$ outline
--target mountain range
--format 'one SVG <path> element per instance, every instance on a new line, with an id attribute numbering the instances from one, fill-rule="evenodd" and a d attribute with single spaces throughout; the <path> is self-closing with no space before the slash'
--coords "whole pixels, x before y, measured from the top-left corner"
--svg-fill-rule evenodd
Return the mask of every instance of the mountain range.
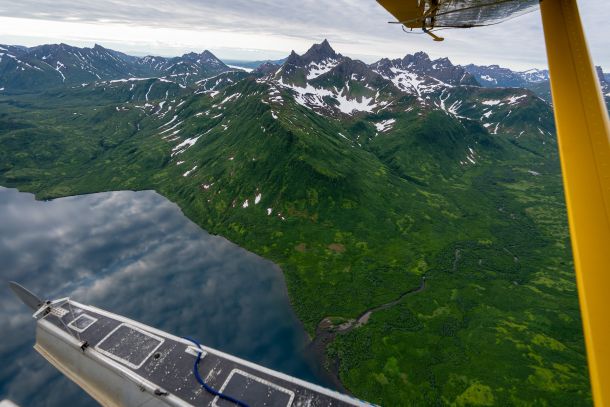
<path id="1" fill-rule="evenodd" d="M 293 308 L 313 339 L 325 337 L 323 363 L 358 397 L 384 405 L 590 405 L 591 401 L 563 197 L 552 106 L 530 86 L 511 82 L 546 83 L 545 73 L 512 74 L 500 68 L 453 65 L 448 58 L 432 60 L 423 52 L 369 64 L 338 54 L 326 40 L 301 55 L 293 52 L 281 63 L 266 62 L 250 72 L 228 67 L 208 52 L 173 58 L 133 57 L 99 47 L 81 49 L 62 45 L 34 47 L 0 47 L 0 184 L 33 192 L 41 199 L 121 189 L 154 189 L 179 205 L 186 216 L 204 228 L 277 263 L 283 270 Z"/>
<path id="2" fill-rule="evenodd" d="M 526 87 L 533 84 L 547 81 L 550 79 L 548 70 L 532 69 L 520 72 L 501 67 L 497 65 L 481 66 L 470 64 L 463 67 L 470 73 L 475 76 L 477 80 L 482 86 L 493 87 Z"/>
<path id="3" fill-rule="evenodd" d="M 96 45 L 92 48 L 79 48 L 63 44 L 57 45 L 45 45 L 28 48 L 19 46 L 0 45 L 0 88 L 11 91 L 37 90 L 65 85 L 71 85 L 101 80 L 122 79 L 132 77 L 161 77 L 170 78 L 178 83 L 186 84 L 230 70 L 230 68 L 208 51 L 200 53 L 189 53 L 179 57 L 170 58 L 150 56 L 140 58 L 131 56 Z"/>
<path id="4" fill-rule="evenodd" d="M 464 67 L 469 73 L 473 75 L 482 86 L 491 87 L 515 87 L 528 88 L 551 104 L 550 78 L 548 70 L 531 69 L 526 71 L 518 72 L 513 71 L 507 68 L 502 68 L 497 65 L 485 66 L 478 66 L 470 64 Z M 596 69 L 602 91 L 608 108 L 610 111 L 610 74 L 604 73 L 601 67 L 597 65 Z"/>
<path id="5" fill-rule="evenodd" d="M 92 48 L 79 48 L 63 44 L 31 47 L 0 45 L 0 88 L 7 92 L 16 91 L 38 90 L 68 84 L 75 84 L 99 80 L 123 79 L 129 77 L 154 77 L 169 78 L 184 85 L 241 67 L 247 71 L 254 69 L 261 71 L 277 68 L 285 63 L 287 58 L 276 60 L 254 61 L 228 61 L 231 67 L 223 62 L 207 50 L 201 53 L 190 53 L 171 58 L 155 56 L 135 57 L 97 45 Z M 459 83 L 487 87 L 497 87 L 528 88 L 546 100 L 551 102 L 548 70 L 531 69 L 524 71 L 515 71 L 495 65 L 481 66 L 471 64 L 464 66 L 454 66 L 446 57 L 433 61 L 422 51 L 401 60 L 393 60 L 383 59 L 369 66 L 376 70 L 388 69 L 388 64 L 398 64 L 412 71 L 428 75 L 448 83 L 455 83 L 457 79 L 452 76 L 468 73 Z M 601 67 L 596 67 L 605 98 L 610 107 L 610 74 L 604 73 Z M 328 42 L 324 41 L 320 46 L 329 48 Z"/>

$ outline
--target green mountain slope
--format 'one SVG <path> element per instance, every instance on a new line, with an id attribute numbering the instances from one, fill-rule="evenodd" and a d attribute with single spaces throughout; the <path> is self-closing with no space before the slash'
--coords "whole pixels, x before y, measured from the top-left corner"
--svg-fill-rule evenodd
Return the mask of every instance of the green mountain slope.
<path id="1" fill-rule="evenodd" d="M 258 77 L 232 72 L 185 87 L 163 80 L 104 82 L 33 95 L 0 95 L 0 184 L 35 192 L 40 199 L 118 189 L 154 189 L 180 205 L 186 215 L 211 233 L 219 234 L 279 264 L 285 273 L 292 305 L 311 335 L 332 335 L 326 359 L 348 389 L 361 398 L 386 405 L 590 405 L 590 395 L 551 111 L 545 102 L 524 89 L 484 89 L 470 83 L 453 85 L 405 65 L 371 66 L 337 55 L 324 42 L 303 56 L 291 55 L 282 69 Z M 443 62 L 443 78 L 462 73 Z M 367 318 L 353 321 L 374 308 Z"/>

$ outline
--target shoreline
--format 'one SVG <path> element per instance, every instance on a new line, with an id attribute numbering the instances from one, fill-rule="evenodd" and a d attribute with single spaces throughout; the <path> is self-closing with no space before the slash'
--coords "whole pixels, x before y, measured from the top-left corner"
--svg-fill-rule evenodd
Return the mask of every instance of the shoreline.
<path id="1" fill-rule="evenodd" d="M 398 303 L 405 297 L 411 294 L 419 293 L 425 289 L 426 276 L 424 275 L 419 286 L 408 290 L 392 301 L 376 306 L 367 309 L 355 319 L 351 319 L 338 325 L 333 324 L 330 317 L 323 318 L 316 327 L 313 338 L 308 331 L 303 322 L 297 315 L 294 309 L 286 280 L 284 271 L 281 266 L 271 260 L 249 250 L 221 235 L 211 233 L 194 220 L 187 216 L 178 203 L 169 198 L 154 188 L 132 189 L 114 189 L 102 191 L 79 193 L 40 198 L 37 193 L 21 189 L 17 186 L 8 186 L 0 185 L 0 188 L 13 189 L 20 193 L 31 194 L 36 201 L 43 202 L 53 201 L 60 199 L 115 192 L 153 192 L 174 205 L 185 218 L 209 235 L 224 239 L 225 241 L 262 259 L 271 263 L 275 272 L 282 281 L 283 293 L 289 305 L 291 313 L 308 340 L 303 349 L 304 357 L 311 361 L 311 367 L 323 386 L 329 386 L 336 390 L 353 396 L 352 392 L 345 387 L 339 376 L 340 361 L 338 359 L 330 360 L 326 354 L 327 347 L 334 341 L 338 334 L 345 334 L 367 323 L 370 317 L 374 312 L 388 308 Z"/>

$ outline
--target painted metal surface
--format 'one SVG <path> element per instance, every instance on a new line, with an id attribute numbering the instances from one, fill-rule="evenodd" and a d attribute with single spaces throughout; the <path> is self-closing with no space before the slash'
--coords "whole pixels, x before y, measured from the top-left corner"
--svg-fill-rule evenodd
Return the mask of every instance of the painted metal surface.
<path id="1" fill-rule="evenodd" d="M 545 0 L 540 4 L 546 42 L 553 100 L 572 245 L 583 325 L 594 401 L 597 406 L 610 406 L 610 320 L 608 312 L 610 305 L 608 294 L 610 290 L 610 126 L 598 79 L 587 46 L 577 6 L 576 0 Z"/>
<path id="2" fill-rule="evenodd" d="M 257 365 L 207 347 L 198 350 L 189 341 L 112 313 L 63 298 L 61 302 L 51 302 L 35 313 L 38 317 L 36 350 L 67 376 L 78 384 L 103 405 L 116 406 L 144 405 L 151 406 L 229 406 L 233 404 L 205 391 L 195 378 L 192 369 L 197 355 L 201 351 L 200 373 L 208 385 L 246 403 L 251 407 L 260 406 L 292 407 L 301 406 L 369 406 L 370 404 L 336 392 Z"/>
<path id="3" fill-rule="evenodd" d="M 397 0 L 377 0 L 380 5 L 382 6 L 400 22 L 408 28 L 422 28 L 422 20 L 424 13 L 424 3 L 416 0 L 411 1 Z"/>
<path id="4" fill-rule="evenodd" d="M 535 10 L 538 5 L 538 0 L 376 0 L 397 19 L 397 23 L 403 24 L 406 28 L 441 28 L 445 27 L 460 28 L 466 28 L 496 24 L 506 20 Z"/>

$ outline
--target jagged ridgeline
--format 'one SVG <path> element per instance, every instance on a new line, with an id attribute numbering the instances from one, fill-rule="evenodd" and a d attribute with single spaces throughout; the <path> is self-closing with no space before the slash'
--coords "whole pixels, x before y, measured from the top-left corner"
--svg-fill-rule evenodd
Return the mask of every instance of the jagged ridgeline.
<path id="1" fill-rule="evenodd" d="M 155 189 L 181 207 L 185 214 L 199 225 L 281 265 L 294 309 L 311 336 L 326 334 L 334 338 L 326 350 L 327 364 L 355 396 L 384 405 L 587 405 L 591 403 L 551 106 L 527 85 L 500 81 L 508 72 L 490 67 L 457 67 L 447 59 L 432 60 L 424 53 L 368 64 L 338 54 L 326 40 L 300 56 L 293 52 L 282 64 L 264 63 L 250 73 L 229 67 L 207 52 L 174 58 L 132 57 L 99 47 L 84 49 L 58 45 L 31 48 L 0 46 L 0 184 L 36 193 L 40 199 L 120 189 Z M 512 74 L 532 84 L 541 75 Z"/>
<path id="2" fill-rule="evenodd" d="M 78 48 L 63 44 L 57 45 L 45 45 L 29 48 L 18 46 L 0 45 L 0 87 L 7 91 L 40 90 L 59 86 L 86 83 L 98 80 L 121 79 L 133 77 L 168 77 L 177 83 L 186 84 L 227 71 L 228 67 L 207 50 L 200 54 L 192 53 L 186 54 L 181 57 L 169 58 L 148 56 L 141 58 L 131 56 L 96 45 L 92 48 Z"/>

